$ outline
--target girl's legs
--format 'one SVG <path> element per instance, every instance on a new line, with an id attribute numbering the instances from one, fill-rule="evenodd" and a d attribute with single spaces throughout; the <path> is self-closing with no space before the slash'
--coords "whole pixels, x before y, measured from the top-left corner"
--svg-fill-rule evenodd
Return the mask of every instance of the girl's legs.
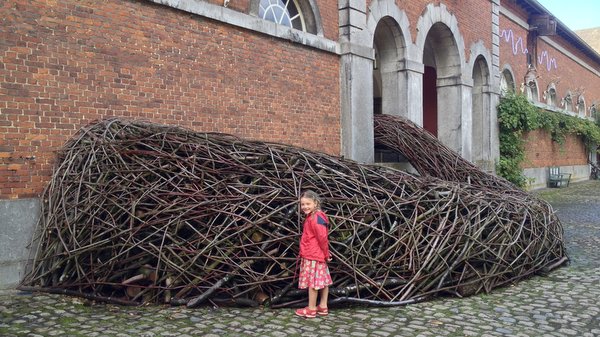
<path id="1" fill-rule="evenodd" d="M 311 310 L 316 310 L 316 308 L 318 293 L 319 291 L 316 289 L 309 287 L 308 290 L 308 308 Z"/>
<path id="2" fill-rule="evenodd" d="M 321 294 L 319 307 L 323 308 L 327 308 L 328 297 L 328 293 L 329 287 L 327 286 L 320 290 Z"/>

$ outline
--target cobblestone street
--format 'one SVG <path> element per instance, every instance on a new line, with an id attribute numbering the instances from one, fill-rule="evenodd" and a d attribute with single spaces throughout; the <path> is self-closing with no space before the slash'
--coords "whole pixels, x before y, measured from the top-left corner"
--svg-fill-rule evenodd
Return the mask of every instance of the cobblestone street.
<path id="1" fill-rule="evenodd" d="M 483 294 L 466 298 L 445 298 L 401 307 L 383 308 L 360 307 L 350 308 L 332 308 L 329 316 L 308 320 L 295 317 L 292 309 L 203 308 L 195 309 L 165 306 L 128 307 L 96 303 L 85 299 L 41 293 L 35 294 L 13 290 L 0 290 L 0 336 L 226 336 L 424 336 L 572 336 L 583 337 L 600 336 L 600 240 L 600 180 L 571 184 L 568 188 L 538 190 L 534 193 L 552 204 L 563 224 L 570 263 L 544 276 L 537 276 L 512 286 L 494 290 L 491 294 Z"/>

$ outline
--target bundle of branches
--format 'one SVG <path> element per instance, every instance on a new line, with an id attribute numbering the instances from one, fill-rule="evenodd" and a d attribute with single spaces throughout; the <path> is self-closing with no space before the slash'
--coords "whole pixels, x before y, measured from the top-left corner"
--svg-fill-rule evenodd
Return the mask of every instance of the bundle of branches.
<path id="1" fill-rule="evenodd" d="M 507 180 L 484 172 L 470 162 L 462 158 L 455 152 L 437 140 L 437 138 L 411 121 L 398 116 L 377 114 L 374 117 L 374 126 L 375 144 L 402 154 L 420 174 L 437 177 L 443 180 L 461 182 L 508 192 L 526 194 L 526 193 Z"/>
<path id="2" fill-rule="evenodd" d="M 428 176 L 417 177 L 394 169 L 366 165 L 291 146 L 243 140 L 230 135 L 206 133 L 136 121 L 110 119 L 94 123 L 82 129 L 62 149 L 52 178 L 44 193 L 36 256 L 20 288 L 66 293 L 124 304 L 159 303 L 184 304 L 193 307 L 204 303 L 248 305 L 267 304 L 273 307 L 295 306 L 306 300 L 305 290 L 295 290 L 297 261 L 302 220 L 298 207 L 298 196 L 302 190 L 311 189 L 323 196 L 323 208 L 330 218 L 330 244 L 333 257 L 330 267 L 334 284 L 330 289 L 331 303 L 361 303 L 377 305 L 401 305 L 445 294 L 464 296 L 492 289 L 559 266 L 566 260 L 561 224 L 548 204 L 522 193 L 513 193 L 474 184 L 464 184 Z"/>

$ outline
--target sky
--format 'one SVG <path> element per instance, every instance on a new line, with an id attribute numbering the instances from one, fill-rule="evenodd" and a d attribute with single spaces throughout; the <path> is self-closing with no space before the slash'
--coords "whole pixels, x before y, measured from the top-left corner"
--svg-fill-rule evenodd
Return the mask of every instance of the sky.
<path id="1" fill-rule="evenodd" d="M 574 31 L 583 29 L 600 27 L 600 0 L 536 0 L 548 10 L 560 21 L 572 30 Z"/>

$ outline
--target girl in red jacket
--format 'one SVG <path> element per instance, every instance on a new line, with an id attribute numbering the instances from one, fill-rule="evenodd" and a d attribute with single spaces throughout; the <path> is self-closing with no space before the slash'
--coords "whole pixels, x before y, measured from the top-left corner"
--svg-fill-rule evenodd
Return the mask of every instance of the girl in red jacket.
<path id="1" fill-rule="evenodd" d="M 300 206 L 301 210 L 306 216 L 303 227 L 303 231 L 300 242 L 300 272 L 298 285 L 300 289 L 308 289 L 308 306 L 295 311 L 296 315 L 308 318 L 314 318 L 317 314 L 324 316 L 328 314 L 328 305 L 327 307 L 329 285 L 333 283 L 328 269 L 327 262 L 331 261 L 329 250 L 328 231 L 329 223 L 327 217 L 320 208 L 320 198 L 315 192 L 308 190 L 301 194 L 300 201 Z M 320 298 L 319 305 L 317 305 L 317 299 L 320 291 Z"/>

